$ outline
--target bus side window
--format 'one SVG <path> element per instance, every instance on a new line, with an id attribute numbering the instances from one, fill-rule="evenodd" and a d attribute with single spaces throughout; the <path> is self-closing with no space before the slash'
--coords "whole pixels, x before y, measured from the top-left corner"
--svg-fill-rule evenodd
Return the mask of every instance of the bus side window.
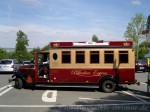
<path id="1" fill-rule="evenodd" d="M 85 63 L 85 52 L 83 51 L 76 51 L 76 63 Z"/>
<path id="2" fill-rule="evenodd" d="M 114 51 L 105 51 L 104 58 L 105 56 L 105 61 L 104 59 L 105 63 L 113 63 L 114 61 Z"/>
<path id="3" fill-rule="evenodd" d="M 71 52 L 69 51 L 62 51 L 62 63 L 71 63 Z"/>
<path id="4" fill-rule="evenodd" d="M 128 51 L 119 51 L 119 63 L 128 63 L 128 58 L 129 60 L 128 55 Z"/>
<path id="5" fill-rule="evenodd" d="M 99 56 L 99 51 L 90 51 L 90 63 L 99 63 L 99 59 L 100 61 Z"/>
<path id="6" fill-rule="evenodd" d="M 57 57 L 57 53 L 54 53 L 53 55 L 53 59 L 56 60 L 57 60 L 58 56 Z"/>

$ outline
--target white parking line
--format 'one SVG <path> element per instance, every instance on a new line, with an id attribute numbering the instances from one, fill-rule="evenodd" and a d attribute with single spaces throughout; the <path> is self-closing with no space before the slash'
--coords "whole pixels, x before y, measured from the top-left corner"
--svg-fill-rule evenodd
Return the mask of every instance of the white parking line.
<path id="1" fill-rule="evenodd" d="M 139 101 L 133 101 L 121 100 L 115 100 L 103 99 L 90 98 L 87 98 L 79 97 L 80 100 L 91 100 L 102 101 L 106 101 L 119 102 L 141 102 Z"/>
<path id="2" fill-rule="evenodd" d="M 143 103 L 147 103 L 148 102 L 136 96 L 135 95 L 125 91 L 122 91 L 122 92 L 135 98 L 143 102 Z"/>
<path id="3" fill-rule="evenodd" d="M 42 100 L 45 102 L 56 102 L 57 95 L 57 91 L 55 90 L 56 91 L 52 90 L 54 91 L 50 90 L 52 91 L 47 90 L 49 91 L 45 91 L 42 96 Z M 52 93 L 52 97 L 50 98 L 48 98 L 48 94 L 49 94 Z"/>
<path id="4" fill-rule="evenodd" d="M 4 95 L 6 93 L 12 89 L 13 88 L 12 85 L 9 85 L 5 86 L 1 88 L 0 89 L 0 96 Z M 4 90 L 4 91 L 3 92 L 3 90 Z M 1 93 L 1 91 L 2 91 L 2 92 Z"/>
<path id="5" fill-rule="evenodd" d="M 0 89 L 1 92 L 2 90 L 10 87 L 13 85 L 7 85 L 5 86 L 1 88 Z"/>
<path id="6" fill-rule="evenodd" d="M 140 81 L 141 84 L 146 85 L 147 85 L 147 83 L 141 82 Z"/>
<path id="7" fill-rule="evenodd" d="M 9 107 L 10 108 L 14 107 L 17 108 L 15 107 L 20 108 L 27 108 L 31 107 L 36 108 L 47 107 L 51 108 L 49 107 L 94 107 L 109 106 L 126 106 L 130 105 L 128 106 L 135 105 L 142 105 L 144 104 L 141 102 L 139 103 L 125 103 L 121 104 L 123 103 L 119 104 L 106 104 L 92 105 L 0 105 L 0 107 Z M 143 103 L 145 104 L 150 104 L 148 101 L 147 103 Z"/>

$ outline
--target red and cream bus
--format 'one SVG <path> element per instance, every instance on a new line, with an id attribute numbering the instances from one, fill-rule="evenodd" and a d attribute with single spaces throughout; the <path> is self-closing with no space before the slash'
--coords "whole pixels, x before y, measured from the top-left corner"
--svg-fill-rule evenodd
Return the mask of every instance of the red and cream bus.
<path id="1" fill-rule="evenodd" d="M 133 47 L 133 42 L 129 41 L 99 41 L 97 42 L 51 42 L 50 45 L 51 46 L 50 50 L 35 53 L 34 60 L 34 64 L 32 65 L 20 66 L 20 69 L 15 73 L 10 81 L 15 81 L 15 87 L 19 89 L 27 85 L 34 85 L 41 86 L 39 85 L 48 86 L 56 86 L 77 87 L 75 86 L 84 87 L 89 86 L 93 87 L 96 86 L 100 88 L 105 92 L 113 92 L 118 84 L 134 84 L 138 81 L 135 80 L 135 55 Z"/>

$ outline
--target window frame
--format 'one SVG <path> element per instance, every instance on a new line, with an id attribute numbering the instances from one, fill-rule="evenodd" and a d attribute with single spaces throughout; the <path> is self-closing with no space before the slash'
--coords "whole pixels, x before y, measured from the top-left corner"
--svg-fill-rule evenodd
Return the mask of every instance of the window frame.
<path id="1" fill-rule="evenodd" d="M 57 61 L 58 57 L 58 55 L 55 51 L 52 55 L 53 60 L 56 61 Z"/>
<path id="2" fill-rule="evenodd" d="M 114 54 L 114 50 L 104 50 L 104 60 L 104 64 L 113 64 L 114 62 L 114 56 L 115 58 Z M 110 54 L 111 55 L 112 53 L 113 59 L 113 61 L 111 62 L 106 62 L 106 55 L 105 57 L 106 54 Z M 106 53 L 107 51 L 108 53 Z M 109 53 L 109 52 L 110 52 L 110 53 Z"/>
<path id="3" fill-rule="evenodd" d="M 119 64 L 129 64 L 129 51 L 127 50 L 119 50 L 118 53 L 119 56 L 118 57 Z M 124 63 L 126 62 L 120 62 L 120 54 L 126 54 L 127 54 L 128 60 L 128 62 Z M 122 53 L 120 53 L 121 51 Z M 123 52 L 124 52 L 125 53 L 123 53 Z"/>
<path id="4" fill-rule="evenodd" d="M 61 54 L 61 63 L 64 64 L 71 64 L 71 58 L 71 51 L 62 51 Z M 69 55 L 70 56 L 69 59 L 70 57 L 70 62 L 63 62 L 63 56 L 67 56 L 67 55 L 68 54 L 69 54 L 68 57 Z M 64 54 L 63 55 L 63 53 L 64 53 Z M 67 54 L 65 54 L 65 53 L 66 53 Z"/>
<path id="5" fill-rule="evenodd" d="M 89 57 L 90 64 L 99 64 L 100 62 L 100 51 L 94 50 L 92 51 L 90 51 L 90 59 Z M 92 62 L 92 55 L 98 55 L 98 62 Z M 92 54 L 92 52 L 93 52 L 93 53 Z M 97 60 L 96 59 L 96 61 L 97 61 Z"/>
<path id="6" fill-rule="evenodd" d="M 85 64 L 85 51 L 75 51 L 75 63 L 78 64 Z M 79 57 L 77 57 L 77 53 L 78 55 L 78 56 L 83 54 L 83 60 L 84 58 L 83 62 L 77 62 L 77 58 L 79 58 L 79 61 L 81 61 Z"/>

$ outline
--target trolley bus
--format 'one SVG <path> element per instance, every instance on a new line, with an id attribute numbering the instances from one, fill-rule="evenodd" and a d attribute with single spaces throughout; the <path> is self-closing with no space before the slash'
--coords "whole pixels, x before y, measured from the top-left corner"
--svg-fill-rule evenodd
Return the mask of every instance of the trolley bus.
<path id="1" fill-rule="evenodd" d="M 42 51 L 35 53 L 34 58 L 34 64 L 24 66 L 20 66 L 19 70 L 15 73 L 9 81 L 15 81 L 15 87 L 19 89 L 28 85 L 40 86 L 69 87 L 84 87 L 88 86 L 92 87 L 97 86 L 103 91 L 108 93 L 114 91 L 118 84 L 134 84 L 138 81 L 135 78 L 135 52 L 133 48 L 133 41 L 99 41 L 97 42 L 50 42 L 50 49 L 46 51 Z"/>

